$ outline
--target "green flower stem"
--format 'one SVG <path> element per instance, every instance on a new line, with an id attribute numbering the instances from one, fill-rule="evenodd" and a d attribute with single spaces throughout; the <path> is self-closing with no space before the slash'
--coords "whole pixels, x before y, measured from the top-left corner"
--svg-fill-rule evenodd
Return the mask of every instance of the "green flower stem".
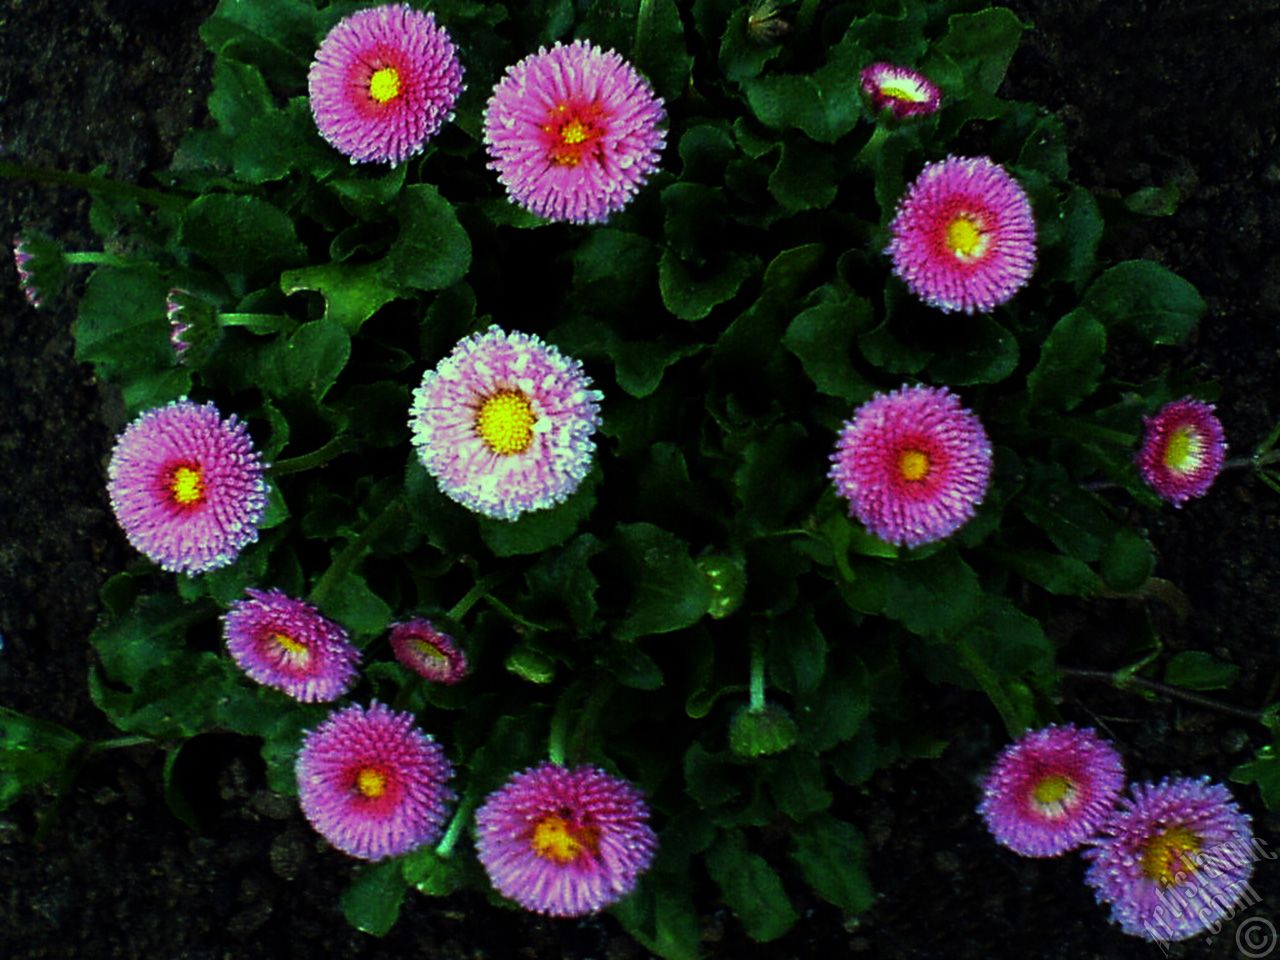
<path id="1" fill-rule="evenodd" d="M 502 574 L 493 574 L 476 582 L 464 597 L 446 614 L 446 618 L 456 622 L 460 621 L 479 600 L 486 597 L 488 591 L 503 579 Z M 488 598 L 491 602 L 493 598 Z"/>
<path id="2" fill-rule="evenodd" d="M 335 588 L 363 558 L 374 542 L 397 524 L 402 522 L 406 506 L 404 499 L 397 499 L 387 506 L 381 514 L 368 525 L 362 533 L 348 543 L 313 588 L 309 598 L 311 603 L 322 609 Z"/>
<path id="3" fill-rule="evenodd" d="M 587 748 L 592 734 L 596 732 L 600 714 L 616 689 L 617 683 L 612 674 L 600 671 L 594 679 L 593 686 L 575 726 L 568 757 L 572 764 L 577 765 L 586 761 L 588 752 Z"/>
<path id="4" fill-rule="evenodd" d="M 765 693 L 765 652 L 763 631 L 756 631 L 752 632 L 751 643 L 749 709 L 751 713 L 761 713 L 766 707 Z"/>
<path id="5" fill-rule="evenodd" d="M 1195 692 L 1144 677 L 1137 676 L 1127 669 L 1114 672 L 1099 670 L 1063 667 L 1059 669 L 1063 676 L 1103 682 L 1123 691 L 1135 689 L 1151 692 L 1170 699 L 1180 700 L 1213 711 L 1252 721 L 1265 726 L 1272 726 L 1274 710 L 1251 710 L 1203 696 Z"/>
<path id="6" fill-rule="evenodd" d="M 469 822 L 480 798 L 478 792 L 473 792 L 466 795 L 458 807 L 444 835 L 436 848 L 437 855 L 443 858 L 451 856 L 452 850 L 463 830 Z"/>
<path id="7" fill-rule="evenodd" d="M 278 461 L 271 465 L 268 472 L 274 477 L 307 470 L 322 466 L 336 457 L 354 448 L 357 442 L 345 435 L 340 435 L 333 438 L 321 447 L 310 453 Z"/>
<path id="8" fill-rule="evenodd" d="M 96 251 L 63 253 L 62 257 L 66 263 L 72 265 L 85 264 L 105 266 L 127 266 L 136 262 L 127 258 L 120 257 L 109 253 Z"/>
<path id="9" fill-rule="evenodd" d="M 101 177 L 50 168 L 34 167 L 4 161 L 0 161 L 0 178 L 17 179 L 78 188 L 95 193 L 123 198 L 158 208 L 179 212 L 186 209 L 190 202 L 188 198 L 140 187 L 133 184 Z"/>
<path id="10" fill-rule="evenodd" d="M 1083 442 L 1098 442 L 1128 447 L 1133 447 L 1138 440 L 1135 436 L 1126 432 L 1105 427 L 1083 421 L 1066 418 L 1058 418 L 1053 425 L 1054 431 L 1063 436 Z"/>
<path id="11" fill-rule="evenodd" d="M 156 743 L 153 739 L 145 736 L 126 736 L 103 741 L 94 742 L 87 745 L 87 749 L 91 752 L 97 752 L 116 749 L 121 749 L 139 745 Z"/>
<path id="12" fill-rule="evenodd" d="M 1025 731 L 1025 724 L 995 674 L 987 664 L 967 642 L 957 637 L 952 642 L 964 665 L 978 682 L 1001 716 L 1010 737 L 1015 739 Z"/>
<path id="13" fill-rule="evenodd" d="M 281 315 L 248 313 L 218 313 L 217 318 L 218 326 L 237 326 L 244 327 L 252 333 L 260 335 L 267 335 L 280 332 L 290 333 L 297 329 L 299 323 L 291 317 Z"/>

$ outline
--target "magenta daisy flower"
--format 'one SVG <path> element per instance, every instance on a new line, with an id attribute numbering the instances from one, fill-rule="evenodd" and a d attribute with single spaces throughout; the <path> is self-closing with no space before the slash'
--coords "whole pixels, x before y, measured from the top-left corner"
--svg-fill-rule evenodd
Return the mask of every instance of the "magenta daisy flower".
<path id="1" fill-rule="evenodd" d="M 977 809 L 996 840 L 1022 856 L 1043 857 L 1057 856 L 1086 842 L 1112 810 L 1124 785 L 1123 759 L 1109 743 L 1099 738 L 1092 729 L 1079 729 L 1069 724 L 1031 731 L 1004 750 L 983 782 L 983 800 Z"/>
<path id="2" fill-rule="evenodd" d="M 230 653 L 240 667 L 255 681 L 280 690 L 302 702 L 331 701 L 346 693 L 355 681 L 359 654 L 340 625 L 326 618 L 310 603 L 289 597 L 279 590 L 262 591 L 247 589 L 248 599 L 235 602 L 223 618 L 225 639 Z"/>
<path id="3" fill-rule="evenodd" d="M 599 423 L 598 402 L 603 395 L 592 388 L 578 361 L 568 359 L 533 335 L 504 332 L 496 326 L 461 341 L 435 370 L 427 372 L 415 393 L 409 422 L 420 459 L 445 494 L 467 508 L 493 518 L 513 520 L 525 512 L 553 507 L 574 492 L 589 470 L 595 445 L 591 437 Z"/>
<path id="4" fill-rule="evenodd" d="M 464 654 L 450 636 L 436 629 L 430 621 L 419 618 L 403 623 L 393 624 L 389 639 L 397 660 L 406 667 L 433 682 L 449 685 L 459 682 L 468 673 L 468 664 Z"/>
<path id="5" fill-rule="evenodd" d="M 295 767 L 302 811 L 315 830 L 336 848 L 354 857 L 375 861 L 401 855 L 439 839 L 453 794 L 446 785 L 454 772 L 440 745 L 414 725 L 412 714 L 396 712 L 375 701 L 367 711 L 358 704 L 333 712 L 317 729 L 306 733 Z"/>
<path id="6" fill-rule="evenodd" d="M 1224 465 L 1227 446 L 1222 425 L 1214 412 L 1214 406 L 1188 397 L 1165 405 L 1154 417 L 1144 418 L 1145 430 L 1137 461 L 1140 474 L 1159 496 L 1179 507 L 1185 500 L 1205 495 Z"/>
<path id="7" fill-rule="evenodd" d="M 869 99 L 875 112 L 888 111 L 896 119 L 933 114 L 939 109 L 941 95 L 939 88 L 922 74 L 909 68 L 885 63 L 874 63 L 863 70 L 860 75 L 860 87 Z"/>
<path id="8" fill-rule="evenodd" d="M 113 510 L 132 545 L 166 570 L 191 574 L 208 571 L 232 563 L 244 546 L 257 540 L 258 526 L 267 506 L 263 466 L 245 428 L 233 415 L 224 422 L 212 402 L 202 405 L 184 399 L 143 413 L 118 438 L 108 469 L 108 489 Z"/>
<path id="9" fill-rule="evenodd" d="M 394 165 L 421 151 L 424 145 L 453 115 L 454 104 L 463 87 L 463 71 L 448 33 L 435 23 L 434 14 L 413 9 L 406 4 L 388 4 L 357 11 L 335 25 L 319 47 L 308 75 L 311 108 L 321 135 L 335 148 L 355 162 L 388 162 Z"/>
<path id="10" fill-rule="evenodd" d="M 485 108 L 485 141 L 493 161 L 488 166 L 497 172 L 512 201 L 544 218 L 577 223 L 603 222 L 626 205 L 656 167 L 665 142 L 663 100 L 655 96 L 647 80 L 613 50 L 607 52 L 581 39 L 566 47 L 558 43 L 549 51 L 544 48 L 507 69 Z"/>
<path id="11" fill-rule="evenodd" d="M 1248 884 L 1252 871 L 1251 817 L 1240 811 L 1227 788 L 1204 779 L 1167 779 L 1157 784 L 1148 782 L 1131 786 L 1132 799 L 1124 798 L 1082 856 L 1092 861 L 1085 879 L 1095 890 L 1098 903 L 1111 903 L 1111 918 L 1125 933 L 1155 941 L 1183 940 L 1210 929 L 1217 932 L 1217 923 L 1234 915 L 1234 904 L 1252 891 Z"/>
<path id="12" fill-rule="evenodd" d="M 894 272 L 926 303 L 943 311 L 987 312 L 1010 299 L 1029 279 L 1036 259 L 1036 229 L 1030 203 L 1022 187 L 999 165 L 989 159 L 949 157 L 944 161 L 927 165 L 900 202 L 890 229 L 893 237 L 885 252 L 892 256 Z"/>
<path id="13" fill-rule="evenodd" d="M 489 796 L 476 815 L 476 843 L 478 856 L 496 890 L 531 911 L 569 918 L 598 912 L 631 892 L 640 873 L 648 869 L 658 842 L 648 823 L 648 809 L 641 792 L 628 782 L 586 765 L 570 769 L 546 762 L 511 777 L 504 786 Z"/>
<path id="14" fill-rule="evenodd" d="M 828 476 L 834 481 L 838 495 L 850 500 L 850 514 L 885 542 L 915 547 L 946 538 L 971 519 L 989 484 L 992 467 L 992 449 L 981 421 L 945 388 L 905 386 L 888 394 L 879 393 L 856 410 L 841 432 Z"/>

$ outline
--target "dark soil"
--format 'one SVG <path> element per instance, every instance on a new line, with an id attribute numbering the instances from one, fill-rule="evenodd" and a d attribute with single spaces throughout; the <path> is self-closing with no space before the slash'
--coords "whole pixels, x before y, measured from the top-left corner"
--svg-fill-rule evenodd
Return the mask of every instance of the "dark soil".
<path id="1" fill-rule="evenodd" d="M 204 821 L 196 833 L 169 814 L 162 792 L 163 754 L 145 746 L 99 755 L 87 763 L 43 844 L 31 839 L 52 798 L 28 796 L 0 817 L 0 958 L 238 959 L 283 957 L 568 958 L 621 960 L 646 956 L 608 916 L 581 922 L 550 921 L 493 906 L 483 897 L 409 898 L 395 929 L 381 940 L 350 929 L 337 906 L 354 864 L 319 841 L 291 803 L 268 793 L 253 741 L 212 737 L 197 752 L 188 776 Z M 1116 353 L 1112 362 L 1149 374 L 1162 359 L 1222 385 L 1219 409 L 1235 454 L 1247 454 L 1280 418 L 1280 143 L 1280 21 L 1274 0 L 1213 3 L 1202 0 L 1017 0 L 1013 10 L 1035 25 L 1014 61 L 1005 93 L 1058 111 L 1068 127 L 1073 177 L 1090 189 L 1117 195 L 1176 183 L 1185 198 L 1173 216 L 1140 222 L 1107 241 L 1109 258 L 1151 257 L 1199 287 L 1211 309 L 1191 347 L 1154 358 Z M 1080 859 L 1026 860 L 995 846 L 974 814 L 978 779 L 1004 739 L 997 719 L 982 698 L 957 690 L 929 708 L 952 742 L 939 759 L 896 766 L 838 798 L 838 811 L 861 825 L 869 838 L 878 904 L 856 922 L 809 898 L 798 901 L 805 918 L 787 938 L 766 946 L 747 942 L 733 919 L 708 908 L 703 920 L 707 956 L 725 958 L 1115 958 L 1156 956 L 1156 948 L 1115 932 L 1083 883 Z M 114 733 L 87 695 L 88 634 L 98 613 L 97 590 L 131 555 L 108 512 L 103 467 L 122 414 L 88 369 L 73 362 L 74 289 L 49 310 L 28 307 L 8 268 L 0 293 L 0 703 L 100 740 Z M 0 10 L 0 148 L 6 158 L 85 171 L 103 164 L 112 175 L 143 182 L 166 165 L 182 132 L 204 118 L 210 66 L 195 31 L 215 2 L 9 0 Z M 1152 616 L 1168 648 L 1207 650 L 1243 669 L 1230 701 L 1252 710 L 1277 697 L 1280 666 L 1280 497 L 1243 470 L 1223 476 L 1209 496 L 1182 509 L 1133 512 L 1159 551 L 1158 573 L 1186 596 L 1187 612 L 1153 603 Z M 1220 781 L 1266 740 L 1262 727 L 1231 715 L 1070 680 L 1061 707 L 1065 718 L 1102 727 L 1122 750 L 1135 779 L 1206 775 Z M 1066 665 L 1107 669 L 1123 664 L 1122 639 L 1144 622 L 1145 608 L 1119 600 L 1070 607 L 1056 624 Z M 0 182 L 5 224 L 57 235 L 72 249 L 90 247 L 86 197 L 75 191 Z M 1267 812 L 1254 786 L 1232 786 L 1260 838 L 1280 848 L 1280 817 Z M 1220 933 L 1173 947 L 1174 956 L 1239 957 L 1236 919 Z M 1275 916 L 1280 890 L 1274 866 L 1261 862 L 1253 884 L 1263 900 L 1244 917 Z"/>

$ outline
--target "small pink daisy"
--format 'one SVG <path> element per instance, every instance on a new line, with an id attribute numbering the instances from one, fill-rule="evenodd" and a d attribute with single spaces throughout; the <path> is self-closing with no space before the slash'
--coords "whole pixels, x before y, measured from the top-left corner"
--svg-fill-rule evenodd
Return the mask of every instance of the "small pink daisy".
<path id="1" fill-rule="evenodd" d="M 235 602 L 222 619 L 228 650 L 239 666 L 255 681 L 277 689 L 302 702 L 331 701 L 346 693 L 356 679 L 359 654 L 340 625 L 326 618 L 310 603 L 289 597 L 279 590 L 262 591 L 247 589 L 248 599 Z"/>
<path id="2" fill-rule="evenodd" d="M 246 545 L 257 540 L 259 524 L 267 505 L 264 469 L 245 428 L 233 415 L 224 422 L 212 402 L 202 405 L 184 399 L 146 412 L 133 422 L 117 440 L 108 469 L 108 489 L 114 514 L 132 545 L 164 569 L 187 574 L 205 572 L 232 563 Z"/>
<path id="3" fill-rule="evenodd" d="M 414 396 L 409 423 L 420 459 L 445 494 L 470 510 L 498 519 L 514 520 L 524 512 L 551 508 L 573 493 L 589 471 L 595 445 L 591 437 L 599 423 L 598 402 L 603 395 L 592 388 L 578 361 L 568 359 L 533 335 L 504 332 L 496 326 L 461 341 L 435 369 L 426 373 Z"/>
<path id="4" fill-rule="evenodd" d="M 468 673 L 468 664 L 464 654 L 450 636 L 436 629 L 430 621 L 419 618 L 403 623 L 393 624 L 389 639 L 397 660 L 406 667 L 433 682 L 449 685 L 459 682 Z"/>
<path id="5" fill-rule="evenodd" d="M 1222 425 L 1214 412 L 1214 405 L 1188 397 L 1165 405 L 1154 417 L 1145 418 L 1145 432 L 1137 458 L 1138 469 L 1143 479 L 1161 497 L 1179 507 L 1188 499 L 1204 496 L 1224 465 L 1227 446 Z"/>
<path id="6" fill-rule="evenodd" d="M 870 100 L 874 111 L 888 111 L 896 119 L 933 114 L 939 109 L 941 95 L 938 87 L 922 74 L 909 68 L 885 63 L 874 63 L 863 70 L 860 75 L 861 88 Z"/>
<path id="7" fill-rule="evenodd" d="M 885 252 L 892 256 L 894 272 L 926 303 L 943 311 L 987 312 L 1010 299 L 1029 279 L 1036 260 L 1036 229 L 1030 203 L 1022 187 L 1000 166 L 988 158 L 951 158 L 927 165 L 900 202 L 890 229 L 893 237 Z"/>
<path id="8" fill-rule="evenodd" d="M 454 104 L 463 87 L 463 71 L 448 33 L 436 24 L 432 13 L 415 10 L 406 4 L 390 4 L 368 8 L 349 15 L 333 27 L 317 51 L 308 76 L 311 107 L 320 133 L 333 147 L 356 162 L 387 162 L 396 164 L 421 151 L 425 143 L 452 117 Z"/>
<path id="9" fill-rule="evenodd" d="M 655 96 L 647 80 L 613 50 L 607 52 L 581 39 L 566 47 L 558 43 L 549 51 L 544 48 L 507 69 L 485 108 L 485 141 L 493 161 L 488 166 L 497 172 L 512 201 L 546 219 L 578 223 L 603 222 L 626 205 L 656 167 L 665 142 L 663 100 Z"/>
<path id="10" fill-rule="evenodd" d="M 945 388 L 905 386 L 888 394 L 879 393 L 857 409 L 840 434 L 828 476 L 834 481 L 838 494 L 850 501 L 850 515 L 864 524 L 871 533 L 889 543 L 915 547 L 948 537 L 972 518 L 987 489 L 992 471 L 992 448 L 980 420 Z"/>
<path id="11" fill-rule="evenodd" d="M 489 796 L 476 814 L 476 843 L 478 856 L 496 890 L 531 911 L 570 918 L 598 912 L 628 894 L 652 860 L 658 840 L 647 823 L 649 812 L 642 793 L 630 783 L 587 765 L 570 769 L 547 762 L 512 776 L 504 786 Z"/>
<path id="12" fill-rule="evenodd" d="M 358 704 L 333 712 L 316 730 L 307 732 L 295 765 L 302 811 L 315 830 L 333 846 L 351 856 L 374 861 L 401 855 L 439 839 L 453 794 L 446 785 L 454 772 L 440 745 L 414 725 L 412 714 L 396 712 L 375 701 L 367 711 Z"/>
<path id="13" fill-rule="evenodd" d="M 1253 892 L 1248 883 L 1253 871 L 1251 817 L 1240 811 L 1227 787 L 1204 779 L 1167 779 L 1157 784 L 1149 782 L 1131 785 L 1132 799 L 1124 798 L 1082 855 L 1092 862 L 1084 878 L 1095 890 L 1098 903 L 1111 903 L 1111 918 L 1127 934 L 1161 942 L 1186 939 L 1211 929 L 1216 934 L 1220 922 L 1235 915 L 1234 905 Z"/>
<path id="14" fill-rule="evenodd" d="M 1122 758 L 1108 742 L 1099 738 L 1092 729 L 1079 729 L 1069 724 L 1031 731 L 1004 750 L 983 782 L 983 799 L 978 810 L 996 840 L 1022 856 L 1041 857 L 1057 856 L 1086 842 L 1112 810 L 1125 783 Z"/>

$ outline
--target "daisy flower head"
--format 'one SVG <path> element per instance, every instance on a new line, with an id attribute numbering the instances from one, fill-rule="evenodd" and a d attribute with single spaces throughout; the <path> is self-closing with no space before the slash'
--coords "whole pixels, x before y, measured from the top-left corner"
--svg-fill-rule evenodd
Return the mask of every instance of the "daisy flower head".
<path id="1" fill-rule="evenodd" d="M 476 814 L 476 845 L 479 858 L 496 890 L 529 910 L 554 916 L 573 917 L 598 912 L 628 894 L 652 860 L 658 840 L 647 823 L 649 812 L 642 793 L 630 783 L 588 766 L 569 768 L 548 762 L 512 776 L 505 785 L 489 796 Z"/>
<path id="2" fill-rule="evenodd" d="M 450 636 L 438 630 L 429 620 L 418 618 L 406 622 L 393 624 L 389 639 L 397 660 L 404 666 L 433 682 L 449 685 L 457 683 L 468 674 L 468 665 L 465 655 Z"/>
<path id="3" fill-rule="evenodd" d="M 543 48 L 507 69 L 487 104 L 484 121 L 485 139 L 494 169 L 512 201 L 545 219 L 578 223 L 602 223 L 626 205 L 657 166 L 665 141 L 663 100 L 655 95 L 648 81 L 617 53 L 579 40 L 567 46 L 558 43 L 550 50 Z"/>
<path id="4" fill-rule="evenodd" d="M 1211 404 L 1196 400 L 1188 396 L 1166 405 L 1152 417 L 1145 418 L 1144 436 L 1136 459 L 1141 478 L 1161 497 L 1179 508 L 1186 499 L 1204 496 L 1223 467 L 1227 448 L 1223 428 Z"/>
<path id="5" fill-rule="evenodd" d="M 108 490 L 113 512 L 132 545 L 166 570 L 191 574 L 209 571 L 232 563 L 246 545 L 257 540 L 259 523 L 267 506 L 264 468 L 243 424 L 233 415 L 224 421 L 213 403 L 199 404 L 183 399 L 143 413 L 118 437 L 108 468 Z"/>
<path id="6" fill-rule="evenodd" d="M 336 149 L 355 162 L 386 162 L 394 165 L 421 151 L 424 145 L 453 115 L 453 106 L 463 87 L 463 70 L 450 37 L 429 12 L 418 11 L 405 4 L 386 4 L 357 11 L 336 24 L 321 43 L 307 77 L 311 108 L 321 135 Z"/>
<path id="7" fill-rule="evenodd" d="M 946 387 L 906 386 L 890 393 L 879 393 L 857 409 L 840 433 L 829 474 L 839 495 L 849 500 L 850 516 L 859 520 L 871 533 L 888 543 L 916 547 L 948 537 L 972 518 L 989 485 L 992 468 L 992 448 L 981 422 Z"/>
<path id="8" fill-rule="evenodd" d="M 1100 739 L 1092 729 L 1079 729 L 1069 724 L 1030 731 L 1003 751 L 983 782 L 983 799 L 977 810 L 998 842 L 1023 856 L 1053 857 L 1084 844 L 1110 814 L 1125 784 L 1122 758 L 1108 742 Z"/>
<path id="9" fill-rule="evenodd" d="M 332 845 L 350 856 L 374 861 L 404 854 L 440 838 L 453 794 L 446 785 L 454 772 L 440 745 L 414 725 L 412 714 L 397 712 L 375 701 L 367 710 L 357 704 L 333 712 L 318 728 L 305 734 L 295 767 L 302 811 L 315 830 Z"/>
<path id="10" fill-rule="evenodd" d="M 356 678 L 359 653 L 341 626 L 325 617 L 310 603 L 289 597 L 279 590 L 262 591 L 247 589 L 248 599 L 236 601 L 223 617 L 224 635 L 229 652 L 240 667 L 256 682 L 278 689 L 301 702 L 323 702 L 335 700 L 349 690 Z"/>
<path id="11" fill-rule="evenodd" d="M 50 238 L 37 234 L 13 236 L 14 258 L 20 289 L 30 305 L 38 309 L 60 292 L 65 282 L 67 271 L 67 262 L 59 244 Z"/>
<path id="12" fill-rule="evenodd" d="M 998 164 L 987 158 L 952 157 L 927 165 L 899 203 L 891 228 L 892 239 L 885 252 L 892 256 L 894 273 L 924 302 L 945 312 L 987 312 L 1010 299 L 1030 278 L 1036 259 L 1036 229 L 1029 199 L 1020 185 Z"/>
<path id="13" fill-rule="evenodd" d="M 496 519 L 514 520 L 524 512 L 554 507 L 574 492 L 589 471 L 595 444 L 591 437 L 600 422 L 598 402 L 603 395 L 592 388 L 578 361 L 569 359 L 533 334 L 505 333 L 495 325 L 464 340 L 425 377 L 414 394 L 409 426 L 421 461 L 446 495 L 469 509 Z"/>
<path id="14" fill-rule="evenodd" d="M 1098 903 L 1111 903 L 1111 919 L 1127 934 L 1162 942 L 1189 938 L 1207 930 L 1217 933 L 1218 923 L 1235 915 L 1234 905 L 1251 890 L 1248 885 L 1253 869 L 1251 818 L 1240 810 L 1226 787 L 1203 779 L 1182 778 L 1136 784 L 1105 823 L 1082 856 L 1091 861 L 1084 880 L 1094 888 Z"/>
<path id="15" fill-rule="evenodd" d="M 860 86 L 876 112 L 888 111 L 896 120 L 935 113 L 939 108 L 941 96 L 939 88 L 923 74 L 909 68 L 880 62 L 864 68 L 860 75 Z"/>

